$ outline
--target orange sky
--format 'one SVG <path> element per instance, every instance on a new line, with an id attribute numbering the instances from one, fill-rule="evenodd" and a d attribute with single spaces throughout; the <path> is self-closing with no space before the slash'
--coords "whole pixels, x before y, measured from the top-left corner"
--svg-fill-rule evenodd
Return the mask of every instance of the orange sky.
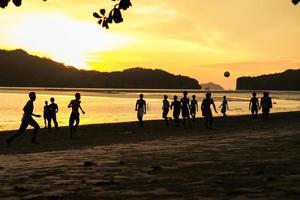
<path id="1" fill-rule="evenodd" d="M 160 68 L 169 72 L 194 77 L 201 83 L 210 81 L 218 83 L 229 89 L 234 89 L 236 78 L 243 75 L 257 75 L 282 71 L 289 68 L 300 68 L 300 6 L 295 6 L 288 0 L 253 0 L 249 1 L 233 0 L 132 0 L 133 7 L 124 13 L 124 23 L 117 25 L 112 25 L 110 30 L 100 29 L 91 13 L 102 7 L 111 8 L 113 4 L 108 0 L 50 0 L 46 2 L 39 0 L 26 0 L 19 9 L 11 5 L 7 8 L 0 10 L 0 49 L 7 49 L 21 48 L 35 55 L 44 56 L 78 67 L 103 71 L 121 70 L 130 67 Z M 227 79 L 223 78 L 223 74 L 227 69 L 233 75 Z"/>

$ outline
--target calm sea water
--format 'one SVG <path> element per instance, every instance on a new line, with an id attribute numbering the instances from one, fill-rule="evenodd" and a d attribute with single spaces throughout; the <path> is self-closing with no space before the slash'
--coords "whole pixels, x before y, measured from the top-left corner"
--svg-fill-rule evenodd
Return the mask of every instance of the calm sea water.
<path id="1" fill-rule="evenodd" d="M 136 121 L 136 114 L 134 110 L 135 103 L 140 93 L 144 93 L 148 107 L 148 111 L 145 120 L 156 119 L 161 119 L 162 111 L 162 98 L 164 94 L 168 94 L 170 102 L 174 95 L 178 95 L 179 98 L 183 97 L 181 91 L 171 90 L 149 90 L 95 89 L 83 89 L 45 88 L 0 88 L 0 97 L 1 101 L 0 114 L 0 131 L 7 130 L 14 130 L 19 128 L 21 118 L 23 113 L 22 109 L 28 99 L 28 91 L 35 91 L 37 94 L 37 99 L 35 103 L 35 114 L 43 114 L 44 101 L 54 97 L 59 107 L 59 111 L 57 115 L 60 126 L 67 126 L 70 113 L 70 109 L 67 108 L 68 103 L 74 98 L 74 93 L 79 91 L 82 96 L 82 106 L 86 113 L 85 115 L 81 115 L 81 124 L 88 124 L 105 123 Z M 248 106 L 251 92 L 247 91 L 217 91 L 211 93 L 218 107 L 221 103 L 222 98 L 225 94 L 229 101 L 229 108 L 228 115 L 240 115 L 249 114 Z M 286 91 L 271 91 L 270 94 L 273 99 L 274 104 L 272 112 L 300 111 L 300 92 Z M 205 91 L 191 90 L 189 96 L 195 94 L 200 104 L 205 95 Z M 43 127 L 43 118 L 36 118 L 39 124 Z M 262 97 L 262 93 L 258 91 L 258 97 Z M 198 117 L 202 114 L 197 113 Z M 171 118 L 171 113 L 168 114 Z"/>

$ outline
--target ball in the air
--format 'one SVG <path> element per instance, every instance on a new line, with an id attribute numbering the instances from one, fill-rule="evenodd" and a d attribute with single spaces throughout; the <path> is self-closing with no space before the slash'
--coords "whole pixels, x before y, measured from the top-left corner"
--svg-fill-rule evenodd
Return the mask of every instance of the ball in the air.
<path id="1" fill-rule="evenodd" d="M 230 75 L 230 72 L 226 71 L 225 73 L 224 71 L 224 75 L 227 79 Z"/>

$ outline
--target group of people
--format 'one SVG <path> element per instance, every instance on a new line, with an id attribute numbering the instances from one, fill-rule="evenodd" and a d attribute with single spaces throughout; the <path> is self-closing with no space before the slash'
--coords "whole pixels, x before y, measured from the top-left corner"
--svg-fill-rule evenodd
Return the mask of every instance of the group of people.
<path id="1" fill-rule="evenodd" d="M 191 121 L 195 121 L 196 117 L 196 113 L 199 111 L 198 106 L 198 102 L 195 95 L 192 95 L 192 101 L 188 97 L 188 92 L 184 90 L 183 95 L 179 102 L 177 95 L 175 95 L 170 105 L 167 94 L 165 95 L 162 103 L 162 117 L 167 125 L 169 125 L 169 120 L 172 119 L 168 117 L 169 110 L 173 110 L 173 118 L 175 123 L 178 128 L 181 122 L 180 112 L 182 116 L 183 126 L 185 129 L 187 121 L 191 129 L 192 125 Z M 272 108 L 272 100 L 268 92 L 264 92 L 260 102 L 260 104 L 255 92 L 252 93 L 252 98 L 250 99 L 249 108 L 252 114 L 252 118 L 256 119 L 258 114 L 258 110 L 262 108 L 262 115 L 264 120 L 268 120 L 269 118 L 270 109 Z M 202 115 L 205 120 L 205 128 L 211 129 L 213 122 L 213 117 L 211 105 L 216 113 L 218 113 L 214 101 L 211 96 L 211 92 L 207 92 L 201 104 L 201 109 Z M 144 99 L 144 95 L 140 93 L 140 98 L 137 100 L 135 108 L 137 112 L 137 116 L 140 126 L 143 126 L 143 115 L 146 114 L 147 109 L 146 106 L 146 102 Z M 219 107 L 224 118 L 227 117 L 226 113 L 229 109 L 227 97 L 223 95 L 223 99 L 221 104 Z"/>
<path id="2" fill-rule="evenodd" d="M 12 136 L 6 140 L 7 145 L 10 146 L 13 140 L 23 134 L 26 130 L 29 125 L 33 127 L 34 128 L 33 135 L 31 141 L 31 143 L 36 144 L 40 144 L 37 140 L 37 134 L 40 128 L 39 124 L 37 123 L 33 117 L 41 117 L 41 115 L 35 114 L 33 113 L 34 107 L 34 102 L 36 99 L 36 93 L 34 92 L 30 92 L 29 95 L 29 99 L 23 109 L 23 115 L 21 124 L 19 130 Z M 79 111 L 80 109 L 83 114 L 85 114 L 80 104 L 81 104 L 80 98 L 81 99 L 80 93 L 76 93 L 75 95 L 75 99 L 70 102 L 68 106 L 68 108 L 72 109 L 70 116 L 69 122 L 70 130 L 70 137 L 72 138 L 73 137 L 73 133 L 75 133 L 80 121 L 80 115 Z M 58 111 L 58 107 L 56 103 L 54 98 L 50 98 L 51 104 L 49 104 L 49 106 L 47 101 L 45 102 L 44 111 L 44 120 L 45 126 L 50 132 L 51 128 L 51 121 L 53 121 L 55 125 L 56 130 L 58 131 L 58 124 L 56 116 L 56 114 Z"/>
<path id="3" fill-rule="evenodd" d="M 183 96 L 179 101 L 177 96 L 175 95 L 170 105 L 167 94 L 165 95 L 162 104 L 162 116 L 168 126 L 170 118 L 168 116 L 169 111 L 173 110 L 173 117 L 175 125 L 179 127 L 181 123 L 180 114 L 182 115 L 183 127 L 187 129 L 187 122 L 190 128 L 192 128 L 192 121 L 195 121 L 198 110 L 198 102 L 193 94 L 191 102 L 188 96 L 188 91 L 183 91 Z M 12 136 L 6 140 L 8 146 L 10 146 L 13 140 L 23 134 L 29 125 L 34 128 L 33 135 L 31 141 L 34 144 L 38 144 L 37 138 L 37 134 L 40 127 L 33 117 L 41 117 L 41 116 L 33 113 L 34 107 L 34 102 L 36 99 L 36 92 L 29 92 L 29 99 L 23 109 L 24 112 L 19 130 Z M 263 120 L 268 120 L 270 111 L 272 107 L 272 102 L 268 92 L 264 92 L 260 102 L 256 96 L 256 92 L 253 92 L 249 105 L 249 110 L 251 110 L 252 118 L 256 119 L 258 114 L 258 110 L 262 109 Z M 80 120 L 80 110 L 84 115 L 85 113 L 81 106 L 81 98 L 80 93 L 75 93 L 75 99 L 70 102 L 67 107 L 72 109 L 69 120 L 70 134 L 70 138 L 72 138 L 78 127 Z M 213 122 L 213 116 L 211 107 L 213 107 L 215 113 L 218 113 L 210 92 L 207 92 L 201 104 L 201 111 L 205 121 L 204 126 L 211 130 Z M 50 100 L 51 104 L 48 104 L 48 101 L 45 101 L 44 112 L 44 119 L 45 127 L 51 132 L 51 122 L 53 122 L 57 131 L 59 131 L 56 114 L 58 111 L 58 107 L 53 96 Z M 142 93 L 136 103 L 135 108 L 140 126 L 143 126 L 143 115 L 146 114 L 147 109 L 146 102 Z M 221 104 L 219 107 L 224 118 L 227 116 L 226 112 L 229 108 L 227 98 L 228 97 L 224 96 Z"/>

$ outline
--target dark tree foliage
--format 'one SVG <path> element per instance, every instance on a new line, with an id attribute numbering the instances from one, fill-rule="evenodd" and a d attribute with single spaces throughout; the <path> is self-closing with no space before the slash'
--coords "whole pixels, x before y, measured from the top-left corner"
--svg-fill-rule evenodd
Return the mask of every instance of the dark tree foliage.
<path id="1" fill-rule="evenodd" d="M 100 9 L 100 13 L 95 12 L 94 11 L 93 16 L 98 19 L 98 24 L 103 25 L 101 26 L 107 29 L 109 28 L 109 24 L 113 23 L 119 23 L 123 22 L 122 13 L 121 11 L 123 10 L 127 10 L 128 8 L 132 6 L 131 1 L 132 0 L 111 0 L 116 3 L 112 10 L 110 11 L 108 15 L 106 15 L 106 9 Z M 3 8 L 7 7 L 8 5 L 11 0 L 0 0 L 0 7 Z M 22 0 L 12 0 L 13 4 L 18 7 L 21 6 L 22 2 Z M 46 1 L 48 0 L 44 0 L 42 1 Z"/>

